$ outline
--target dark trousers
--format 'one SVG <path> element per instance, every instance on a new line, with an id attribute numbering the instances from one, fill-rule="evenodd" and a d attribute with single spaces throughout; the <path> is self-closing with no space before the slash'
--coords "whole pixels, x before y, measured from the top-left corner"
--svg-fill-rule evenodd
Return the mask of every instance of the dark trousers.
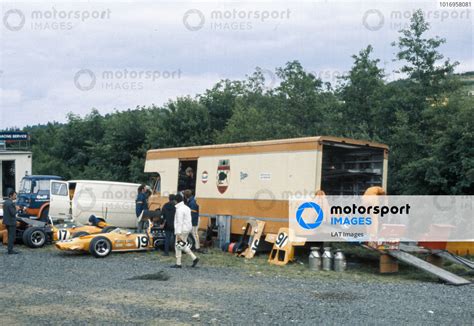
<path id="1" fill-rule="evenodd" d="M 14 243 L 16 236 L 16 225 L 9 225 L 7 226 L 8 234 L 8 252 L 14 251 L 13 250 Z"/>
<path id="2" fill-rule="evenodd" d="M 169 249 L 171 244 L 175 245 L 174 244 L 174 231 L 170 230 L 165 230 L 165 239 L 164 250 L 165 254 L 169 254 Z"/>

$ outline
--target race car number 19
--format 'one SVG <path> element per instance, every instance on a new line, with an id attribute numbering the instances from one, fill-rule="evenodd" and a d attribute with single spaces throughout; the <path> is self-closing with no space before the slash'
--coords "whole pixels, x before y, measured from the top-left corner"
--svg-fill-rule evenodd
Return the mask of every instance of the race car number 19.
<path id="1" fill-rule="evenodd" d="M 137 248 L 139 249 L 148 247 L 149 241 L 148 237 L 146 236 L 138 236 L 137 239 Z"/>

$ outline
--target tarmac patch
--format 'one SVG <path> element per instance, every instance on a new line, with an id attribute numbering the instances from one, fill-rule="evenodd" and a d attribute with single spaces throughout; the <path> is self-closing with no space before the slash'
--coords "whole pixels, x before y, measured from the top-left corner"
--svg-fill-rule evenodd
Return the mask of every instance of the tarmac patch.
<path id="1" fill-rule="evenodd" d="M 169 280 L 170 277 L 166 272 L 162 271 L 158 271 L 160 272 L 150 274 L 146 274 L 132 277 L 127 280 L 150 280 L 165 281 Z"/>

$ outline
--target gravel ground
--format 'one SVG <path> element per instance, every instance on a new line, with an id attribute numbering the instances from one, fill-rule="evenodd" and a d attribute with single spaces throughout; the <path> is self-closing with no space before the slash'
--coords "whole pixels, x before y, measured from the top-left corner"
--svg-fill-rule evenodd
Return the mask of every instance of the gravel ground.
<path id="1" fill-rule="evenodd" d="M 157 252 L 114 254 L 104 259 L 96 259 L 88 255 L 64 254 L 51 246 L 35 250 L 19 247 L 21 255 L 6 256 L 4 247 L 0 249 L 0 324 L 145 324 L 270 324 L 281 325 L 291 323 L 303 325 L 332 324 L 357 324 L 471 325 L 474 318 L 474 298 L 473 285 L 456 287 L 429 281 L 387 279 L 381 280 L 369 278 L 364 281 L 354 279 L 349 272 L 330 278 L 315 274 L 288 278 L 283 271 L 270 276 L 264 272 L 255 272 L 235 267 L 220 267 L 207 264 L 206 260 L 227 254 L 216 252 L 201 256 L 202 264 L 196 269 L 186 268 L 175 270 L 167 268 L 174 261 L 170 258 L 162 258 Z M 169 280 L 129 280 L 132 278 L 161 271 L 161 275 L 169 276 Z"/>

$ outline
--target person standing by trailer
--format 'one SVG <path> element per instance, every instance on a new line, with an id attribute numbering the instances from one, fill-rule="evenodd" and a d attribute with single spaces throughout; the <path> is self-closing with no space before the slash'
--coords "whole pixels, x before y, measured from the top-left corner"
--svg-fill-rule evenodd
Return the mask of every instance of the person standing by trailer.
<path id="1" fill-rule="evenodd" d="M 192 263 L 192 267 L 196 266 L 199 260 L 192 252 L 189 244 L 187 240 L 189 234 L 192 230 L 191 215 L 191 209 L 184 204 L 182 195 L 177 194 L 175 198 L 177 203 L 175 206 L 176 208 L 175 219 L 174 223 L 175 235 L 176 238 L 175 242 L 176 260 L 176 264 L 171 268 L 181 268 L 181 262 L 182 252 L 186 253 L 193 259 Z"/>
<path id="2" fill-rule="evenodd" d="M 186 204 L 190 209 L 191 210 L 192 224 L 192 235 L 194 240 L 195 246 L 197 252 L 201 253 L 199 236 L 198 232 L 199 222 L 199 205 L 198 205 L 194 196 L 191 190 L 185 190 L 184 193 Z"/>
<path id="3" fill-rule="evenodd" d="M 184 175 L 180 176 L 180 178 L 178 186 L 178 191 L 180 192 L 186 190 L 194 190 L 196 186 L 195 180 L 194 173 L 193 169 L 191 167 L 187 167 Z"/>
<path id="4" fill-rule="evenodd" d="M 143 216 L 148 206 L 146 191 L 147 193 L 146 185 L 142 184 L 138 187 L 137 193 L 138 192 L 136 199 L 136 214 L 138 222 L 137 229 L 138 233 L 142 232 L 145 228 L 145 225 L 146 221 Z"/>
<path id="5" fill-rule="evenodd" d="M 14 202 L 16 200 L 17 194 L 14 190 L 10 190 L 8 194 L 8 198 L 4 201 L 3 210 L 4 210 L 3 223 L 6 226 L 8 234 L 8 254 L 18 254 L 19 252 L 13 250 L 16 233 L 16 212 L 17 214 L 16 208 Z"/>
<path id="6" fill-rule="evenodd" d="M 161 213 L 163 220 L 163 226 L 165 233 L 164 256 L 169 256 L 169 249 L 170 245 L 173 241 L 174 233 L 174 221 L 176 209 L 175 207 L 176 203 L 175 199 L 175 195 L 170 194 L 168 198 L 169 200 L 165 205 L 164 203 Z"/>

